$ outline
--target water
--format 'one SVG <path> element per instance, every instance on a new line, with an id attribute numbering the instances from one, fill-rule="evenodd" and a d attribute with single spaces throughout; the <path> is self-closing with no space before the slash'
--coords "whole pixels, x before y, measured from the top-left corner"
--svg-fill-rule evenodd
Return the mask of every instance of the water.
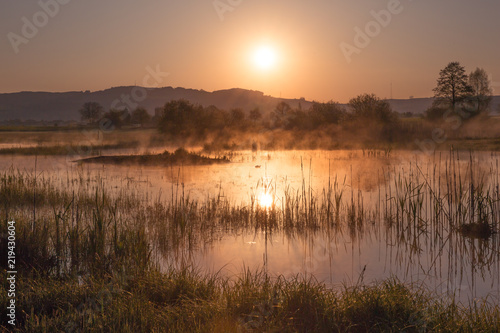
<path id="1" fill-rule="evenodd" d="M 488 296 L 497 300 L 500 295 L 500 258 L 498 233 L 487 239 L 465 237 L 447 225 L 434 225 L 426 207 L 431 204 L 432 192 L 423 195 L 421 222 L 427 227 L 391 224 L 382 218 L 388 205 L 397 205 L 398 178 L 402 186 L 417 179 L 420 184 L 428 183 L 435 193 L 448 191 L 450 184 L 445 182 L 451 172 L 463 182 L 471 177 L 494 189 L 498 182 L 498 155 L 494 153 L 476 153 L 472 156 L 473 172 L 468 168 L 471 158 L 469 154 L 450 155 L 446 153 L 430 156 L 412 152 L 315 151 L 259 152 L 244 151 L 235 153 L 230 164 L 206 166 L 146 167 L 98 165 L 78 165 L 66 157 L 37 157 L 36 162 L 37 174 L 53 178 L 63 186 L 69 180 L 84 176 L 97 182 L 103 182 L 110 193 L 133 191 L 140 192 L 144 201 L 188 197 L 201 201 L 216 197 L 239 206 L 265 205 L 265 194 L 279 208 L 283 207 L 288 193 L 300 196 L 321 198 L 326 195 L 325 188 L 334 187 L 342 196 L 343 208 L 353 203 L 365 212 L 362 225 L 346 226 L 316 230 L 267 232 L 261 229 L 229 232 L 187 251 L 179 251 L 179 256 L 163 255 L 162 260 L 169 263 L 190 263 L 201 269 L 236 277 L 244 267 L 265 269 L 271 276 L 312 276 L 332 287 L 342 284 L 369 283 L 392 277 L 404 282 L 422 285 L 438 293 L 467 302 L 475 298 Z M 5 156 L 0 159 L 0 171 L 13 167 L 32 173 L 35 166 L 35 157 Z M 498 205 L 494 203 L 492 210 L 497 213 Z"/>

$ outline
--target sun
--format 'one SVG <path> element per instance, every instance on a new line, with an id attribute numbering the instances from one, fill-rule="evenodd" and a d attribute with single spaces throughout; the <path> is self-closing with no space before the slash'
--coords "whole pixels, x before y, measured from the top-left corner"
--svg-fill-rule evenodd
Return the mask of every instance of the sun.
<path id="1" fill-rule="evenodd" d="M 275 67 L 277 59 L 277 57 L 275 49 L 269 46 L 260 46 L 254 51 L 253 60 L 257 68 L 264 70 L 269 70 Z"/>

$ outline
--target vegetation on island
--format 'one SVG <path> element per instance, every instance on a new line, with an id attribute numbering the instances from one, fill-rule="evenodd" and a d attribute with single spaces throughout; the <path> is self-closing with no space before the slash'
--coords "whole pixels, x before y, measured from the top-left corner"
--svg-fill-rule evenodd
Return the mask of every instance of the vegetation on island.
<path id="1" fill-rule="evenodd" d="M 195 153 L 189 152 L 182 148 L 178 148 L 173 154 L 167 151 L 159 154 L 121 155 L 102 156 L 92 157 L 76 160 L 80 163 L 92 163 L 111 164 L 126 165 L 149 166 L 194 165 L 205 165 L 219 163 L 226 163 L 230 160 L 226 157 L 211 157 L 205 156 Z"/>

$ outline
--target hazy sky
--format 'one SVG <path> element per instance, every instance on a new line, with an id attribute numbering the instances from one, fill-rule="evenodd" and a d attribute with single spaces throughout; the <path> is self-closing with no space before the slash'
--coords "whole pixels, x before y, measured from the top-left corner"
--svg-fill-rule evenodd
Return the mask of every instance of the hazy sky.
<path id="1" fill-rule="evenodd" d="M 185 0 L 179 1 L 157 0 L 56 0 L 27 1 L 0 0 L 0 25 L 1 43 L 0 92 L 100 90 L 114 86 L 137 85 L 186 87 L 210 91 L 235 87 L 258 90 L 276 96 L 323 101 L 333 100 L 343 102 L 361 93 L 374 93 L 383 98 L 391 97 L 391 81 L 393 98 L 431 97 L 439 71 L 451 61 L 460 61 L 469 72 L 478 67 L 484 68 L 492 77 L 496 94 L 500 94 L 500 0 L 363 0 L 315 0 L 309 1 L 287 0 Z M 276 63 L 265 70 L 254 64 L 253 53 L 264 44 L 275 53 Z M 157 69 L 161 74 L 152 75 Z"/>

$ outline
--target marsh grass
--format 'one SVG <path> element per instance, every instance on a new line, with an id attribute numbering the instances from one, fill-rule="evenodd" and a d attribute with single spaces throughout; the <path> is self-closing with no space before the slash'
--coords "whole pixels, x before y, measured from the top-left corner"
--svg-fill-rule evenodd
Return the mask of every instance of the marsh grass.
<path id="1" fill-rule="evenodd" d="M 58 279 L 23 278 L 19 280 L 18 308 L 25 310 L 19 317 L 17 331 L 95 331 L 146 332 L 241 332 L 281 330 L 287 332 L 346 332 L 435 331 L 450 332 L 465 331 L 495 332 L 500 328 L 500 314 L 498 305 L 484 301 L 478 301 L 466 306 L 438 298 L 421 287 L 406 285 L 393 279 L 368 286 L 355 285 L 342 287 L 335 291 L 312 279 L 270 279 L 261 271 L 244 271 L 239 278 L 231 282 L 218 275 L 203 275 L 192 269 L 166 271 L 162 273 L 152 270 L 137 276 L 119 277 L 113 275 L 103 279 L 87 278 L 83 281 L 68 278 Z M 6 297 L 1 297 L 2 307 L 6 306 Z"/>
<path id="2" fill-rule="evenodd" d="M 229 158 L 225 156 L 212 158 L 213 157 L 206 156 L 199 153 L 189 152 L 182 148 L 178 148 L 175 152 L 171 153 L 166 150 L 159 154 L 143 154 L 139 155 L 135 154 L 131 155 L 115 155 L 91 157 L 78 160 L 75 162 L 82 163 L 89 163 L 110 164 L 121 165 L 119 164 L 146 166 L 163 166 L 175 164 L 176 165 L 206 165 L 220 163 L 228 163 L 230 162 Z"/>
<path id="3" fill-rule="evenodd" d="M 111 195 L 102 179 L 79 173 L 77 177 L 67 176 L 66 181 L 39 177 L 12 169 L 5 171 L 0 180 L 1 186 L 2 218 L 6 220 L 15 217 L 19 221 L 20 241 L 26 242 L 26 265 L 33 265 L 44 257 L 47 263 L 53 262 L 55 256 L 58 270 L 74 272 L 108 268 L 123 258 L 132 259 L 128 244 L 132 242 L 148 257 L 170 256 L 182 249 L 191 251 L 203 244 L 208 244 L 225 234 L 237 234 L 243 231 L 252 230 L 272 233 L 281 232 L 291 236 L 306 232 L 348 232 L 353 240 L 375 225 L 410 243 L 418 244 L 419 240 L 431 237 L 444 241 L 453 234 L 488 240 L 497 234 L 500 209 L 498 179 L 487 179 L 472 157 L 465 163 L 456 158 L 452 152 L 449 159 L 440 164 L 442 157 L 433 169 L 422 170 L 418 163 L 410 164 L 410 171 L 384 170 L 384 183 L 379 186 L 376 200 L 367 203 L 351 172 L 350 179 L 331 178 L 321 193 L 312 190 L 310 177 L 306 178 L 302 161 L 303 180 L 301 187 L 296 190 L 287 185 L 279 196 L 276 182 L 268 179 L 256 184 L 274 199 L 268 208 L 260 204 L 255 192 L 248 205 L 231 203 L 222 193 L 204 200 L 193 200 L 185 193 L 183 184 L 172 184 L 171 198 L 147 200 L 134 191 L 120 191 Z M 498 164 L 491 169 L 490 174 L 498 174 Z"/>
<path id="4" fill-rule="evenodd" d="M 282 233 L 290 237 L 318 233 L 334 234 L 347 232 L 354 242 L 369 230 L 384 230 L 397 247 L 409 249 L 410 255 L 419 255 L 425 242 L 438 249 L 450 242 L 451 266 L 472 248 L 471 263 L 478 270 L 487 270 L 499 260 L 497 235 L 499 207 L 498 178 L 488 179 L 471 154 L 468 161 L 460 161 L 453 151 L 448 157 L 436 156 L 437 166 L 423 171 L 417 162 L 407 171 L 385 170 L 376 203 L 367 204 L 352 175 L 341 180 L 334 176 L 319 195 L 312 189 L 302 163 L 303 181 L 300 189 L 285 188 L 283 197 L 277 197 L 276 182 L 268 181 L 262 184 L 275 198 L 269 207 L 262 207 L 254 197 L 248 205 L 233 204 L 220 193 L 205 200 L 194 200 L 185 194 L 183 184 L 172 184 L 171 198 L 146 200 L 138 193 L 121 191 L 111 194 L 102 179 L 92 179 L 82 173 L 62 181 L 11 169 L 0 175 L 1 216 L 3 220 L 16 219 L 16 246 L 19 274 L 18 287 L 19 331 L 165 331 L 268 331 L 278 329 L 286 331 L 364 332 L 369 331 L 495 331 L 499 329 L 500 315 L 498 305 L 485 299 L 465 306 L 453 299 L 443 299 L 421 286 L 408 285 L 391 278 L 371 286 L 360 282 L 333 290 L 311 277 L 271 277 L 266 270 L 246 270 L 234 277 L 204 273 L 189 266 L 190 253 L 217 240 L 223 235 L 235 235 L 248 230 L 263 231 L 267 234 Z M 464 226 L 477 224 L 491 227 L 491 234 L 480 239 L 463 236 Z M 2 222 L 0 244 L 3 254 L 6 246 L 6 223 Z M 4 309 L 8 301 L 6 294 L 1 293 L 0 304 Z M 6 263 L 2 261 L 2 281 L 6 281 Z M 498 174 L 498 163 L 487 171 Z"/>

